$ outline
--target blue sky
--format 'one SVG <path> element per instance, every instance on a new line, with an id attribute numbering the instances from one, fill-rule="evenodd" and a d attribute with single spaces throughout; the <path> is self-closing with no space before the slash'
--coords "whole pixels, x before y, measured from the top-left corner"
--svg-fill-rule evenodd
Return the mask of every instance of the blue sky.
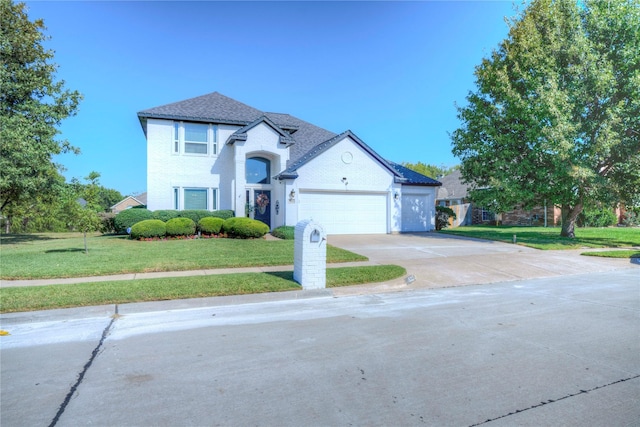
<path id="1" fill-rule="evenodd" d="M 463 104 L 468 91 L 474 89 L 473 69 L 509 34 L 504 18 L 515 14 L 511 1 L 335 2 L 196 2 L 140 1 L 83 2 L 27 1 L 30 19 L 43 18 L 51 40 L 45 45 L 55 51 L 54 61 L 59 65 L 58 78 L 85 96 L 77 115 L 63 122 L 60 135 L 82 150 L 80 155 L 63 155 L 55 159 L 66 167 L 65 177 L 82 179 L 92 171 L 101 173 L 100 184 L 128 195 L 146 191 L 146 143 L 136 112 L 216 91 L 263 111 L 287 113 L 337 133 L 350 129 L 383 157 L 396 162 L 415 162 L 451 166 L 459 162 L 452 154 L 449 135 L 458 125 L 454 103 Z"/>

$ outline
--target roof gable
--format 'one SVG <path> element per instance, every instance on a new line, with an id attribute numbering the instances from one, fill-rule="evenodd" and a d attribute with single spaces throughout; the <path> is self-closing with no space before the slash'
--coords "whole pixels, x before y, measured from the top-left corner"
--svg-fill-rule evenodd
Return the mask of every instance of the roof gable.
<path id="1" fill-rule="evenodd" d="M 247 132 L 260 124 L 265 124 L 274 130 L 279 136 L 279 143 L 283 144 L 287 146 L 293 145 L 296 141 L 289 133 L 285 131 L 266 116 L 263 115 L 249 124 L 239 129 L 227 138 L 226 144 L 232 145 L 235 141 L 246 141 L 247 137 Z"/>
<path id="2" fill-rule="evenodd" d="M 298 158 L 295 162 L 291 163 L 289 167 L 279 174 L 276 178 L 287 179 L 294 179 L 298 177 L 297 170 L 301 167 L 317 157 L 338 143 L 346 138 L 350 138 L 353 142 L 361 148 L 377 161 L 382 167 L 386 169 L 397 179 L 401 179 L 402 178 L 398 172 L 394 169 L 381 157 L 365 143 L 352 132 L 348 130 L 327 140 L 315 146 Z"/>

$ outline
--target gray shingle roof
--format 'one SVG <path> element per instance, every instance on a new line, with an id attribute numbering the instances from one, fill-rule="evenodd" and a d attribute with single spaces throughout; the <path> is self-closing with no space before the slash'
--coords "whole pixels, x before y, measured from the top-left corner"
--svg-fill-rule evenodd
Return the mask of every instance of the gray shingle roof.
<path id="1" fill-rule="evenodd" d="M 241 128 L 236 131 L 230 136 L 226 142 L 228 144 L 232 144 L 236 141 L 247 141 L 247 132 L 256 126 L 261 123 L 265 123 L 269 126 L 275 131 L 279 134 L 279 143 L 289 146 L 294 145 L 296 141 L 289 133 L 279 126 L 266 116 L 262 116 L 249 124 Z"/>
<path id="2" fill-rule="evenodd" d="M 255 120 L 265 114 L 259 110 L 225 96 L 217 92 L 214 92 L 209 94 L 141 111 L 137 114 L 141 121 L 146 118 L 157 118 L 201 121 L 231 124 L 245 125 Z"/>
<path id="3" fill-rule="evenodd" d="M 329 139 L 316 145 L 302 155 L 298 157 L 296 161 L 290 162 L 288 167 L 277 176 L 281 178 L 294 178 L 298 176 L 297 169 L 304 165 L 342 140 L 346 137 L 349 137 L 380 162 L 384 166 L 390 170 L 390 171 L 399 178 L 401 177 L 376 153 L 354 134 L 349 129 L 341 134 L 336 135 Z"/>
<path id="4" fill-rule="evenodd" d="M 433 186 L 439 186 L 443 184 L 436 180 L 412 170 L 406 167 L 396 163 L 389 161 L 386 162 L 401 175 L 406 181 L 402 183 L 408 185 Z"/>
<path id="5" fill-rule="evenodd" d="M 321 154 L 342 140 L 346 137 L 350 137 L 357 144 L 378 161 L 381 165 L 389 170 L 395 177 L 395 181 L 404 185 L 437 186 L 441 185 L 440 182 L 411 170 L 401 165 L 386 160 L 381 157 L 365 143 L 349 130 L 325 141 L 315 146 L 289 165 L 287 169 L 280 173 L 278 177 L 285 179 L 294 179 L 298 177 L 297 170 L 302 166 Z"/>
<path id="6" fill-rule="evenodd" d="M 264 112 L 216 92 L 209 94 L 161 106 L 148 109 L 138 112 L 139 119 L 146 135 L 146 120 L 150 118 L 206 122 L 247 126 L 265 116 L 283 130 L 289 132 L 292 139 L 285 142 L 291 144 L 289 165 L 316 145 L 336 135 L 332 132 L 297 118 L 288 114 Z"/>
<path id="7" fill-rule="evenodd" d="M 438 189 L 437 196 L 437 200 L 448 199 L 463 199 L 468 197 L 468 185 L 462 183 L 461 174 L 460 170 L 456 170 L 451 173 L 441 178 L 442 187 Z"/>
<path id="8" fill-rule="evenodd" d="M 281 134 L 281 142 L 290 146 L 289 150 L 290 156 L 286 169 L 279 176 L 293 178 L 297 177 L 297 169 L 347 136 L 351 138 L 395 176 L 396 182 L 411 185 L 439 186 L 439 182 L 397 164 L 385 160 L 349 130 L 339 135 L 287 114 L 264 112 L 218 93 L 214 92 L 209 94 L 137 112 L 139 119 L 146 135 L 146 120 L 152 118 L 238 125 L 242 127 L 230 138 L 229 143 L 239 140 L 246 140 L 246 131 L 266 118 L 270 126 L 278 127 L 277 131 Z"/>

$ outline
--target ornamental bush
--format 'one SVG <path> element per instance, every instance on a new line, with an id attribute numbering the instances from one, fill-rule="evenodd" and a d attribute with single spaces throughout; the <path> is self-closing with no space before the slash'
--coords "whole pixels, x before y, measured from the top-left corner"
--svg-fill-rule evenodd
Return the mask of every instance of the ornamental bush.
<path id="1" fill-rule="evenodd" d="M 195 234 L 196 226 L 195 222 L 189 218 L 183 217 L 179 217 L 168 220 L 166 223 L 166 236 L 190 236 Z"/>
<path id="2" fill-rule="evenodd" d="M 151 238 L 164 237 L 166 232 L 166 226 L 164 222 L 160 220 L 154 219 L 149 219 L 147 220 L 139 221 L 131 227 L 131 239 Z"/>
<path id="3" fill-rule="evenodd" d="M 581 226 L 582 225 L 588 227 L 606 227 L 616 225 L 618 221 L 616 214 L 610 209 L 604 208 L 588 208 L 583 211 L 579 220 L 579 223 L 582 222 Z"/>
<path id="4" fill-rule="evenodd" d="M 166 222 L 171 219 L 178 217 L 178 211 L 174 210 L 157 210 L 152 212 L 152 215 L 153 219 L 158 219 L 163 221 Z"/>
<path id="5" fill-rule="evenodd" d="M 236 216 L 233 210 L 220 210 L 216 211 L 200 210 L 184 210 L 182 211 L 177 211 L 177 217 L 184 217 L 192 219 L 196 224 L 201 219 L 207 217 L 216 217 L 226 219 Z"/>
<path id="6" fill-rule="evenodd" d="M 294 240 L 295 232 L 295 227 L 293 226 L 280 226 L 272 231 L 271 234 L 275 237 L 286 240 Z"/>
<path id="7" fill-rule="evenodd" d="M 221 219 L 225 220 L 229 218 L 235 217 L 235 212 L 232 210 L 217 210 L 219 211 L 215 211 L 209 212 L 207 216 L 210 217 L 223 218 Z"/>
<path id="8" fill-rule="evenodd" d="M 449 223 L 449 217 L 456 219 L 456 214 L 451 208 L 437 205 L 436 208 L 436 219 L 435 217 L 436 225 L 436 230 L 441 230 L 448 227 Z"/>
<path id="9" fill-rule="evenodd" d="M 260 221 L 244 217 L 235 217 L 224 220 L 222 229 L 229 237 L 238 238 L 258 238 L 262 237 L 269 232 L 269 226 Z"/>
<path id="10" fill-rule="evenodd" d="M 223 222 L 224 224 L 224 219 L 216 217 L 205 217 L 200 220 L 197 225 L 197 228 L 201 233 L 211 235 L 215 234 L 219 234 L 222 228 Z"/>
<path id="11" fill-rule="evenodd" d="M 145 220 L 152 219 L 152 212 L 145 208 L 138 208 L 134 209 L 127 209 L 118 213 L 115 218 L 114 223 L 116 233 L 121 234 L 126 234 L 128 228 L 141 221 Z"/>
<path id="12" fill-rule="evenodd" d="M 178 211 L 178 213 L 177 217 L 188 218 L 192 220 L 196 223 L 201 219 L 205 217 L 212 216 L 213 212 L 205 210 L 181 210 L 183 211 Z"/>

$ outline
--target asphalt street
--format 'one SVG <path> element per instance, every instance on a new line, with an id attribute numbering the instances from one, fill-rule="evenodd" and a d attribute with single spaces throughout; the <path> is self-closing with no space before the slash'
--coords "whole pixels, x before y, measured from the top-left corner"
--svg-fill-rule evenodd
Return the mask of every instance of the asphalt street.
<path id="1" fill-rule="evenodd" d="M 1 426 L 279 426 L 437 426 L 534 426 L 547 425 L 580 426 L 638 426 L 640 422 L 640 276 L 637 267 L 617 270 L 438 289 L 406 289 L 400 292 L 336 297 L 327 293 L 285 293 L 269 297 L 253 296 L 242 300 L 214 299 L 182 309 L 170 304 L 109 306 L 83 309 L 3 315 L 1 328 L 12 334 L 1 338 Z"/>

